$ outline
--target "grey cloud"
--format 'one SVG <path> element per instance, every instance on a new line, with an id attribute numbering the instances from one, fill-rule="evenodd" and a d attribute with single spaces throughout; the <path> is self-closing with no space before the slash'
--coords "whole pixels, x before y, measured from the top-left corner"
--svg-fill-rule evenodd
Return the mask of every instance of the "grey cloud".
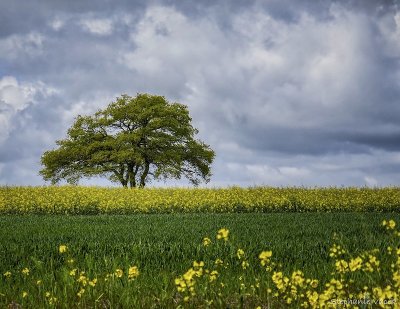
<path id="1" fill-rule="evenodd" d="M 26 107 L 12 115 L 9 136 L 0 145 L 0 183 L 41 184 L 38 175 L 40 154 L 54 146 L 54 141 L 64 137 L 67 129 L 78 114 L 87 114 L 103 107 L 121 93 L 149 92 L 164 95 L 171 100 L 188 104 L 196 127 L 200 128 L 200 137 L 217 151 L 212 185 L 242 184 L 307 185 L 353 185 L 398 183 L 396 155 L 400 153 L 399 101 L 400 93 L 400 45 L 396 39 L 400 33 L 400 12 L 394 1 L 300 1 L 131 1 L 94 3 L 87 1 L 33 1 L 21 3 L 3 0 L 0 5 L 0 51 L 4 51 L 0 61 L 0 76 L 14 76 L 21 85 L 39 89 Z M 0 110 L 4 116 L 8 101 L 4 101 Z M 87 26 L 84 21 L 105 21 Z M 187 184 L 183 181 L 169 184 Z"/>

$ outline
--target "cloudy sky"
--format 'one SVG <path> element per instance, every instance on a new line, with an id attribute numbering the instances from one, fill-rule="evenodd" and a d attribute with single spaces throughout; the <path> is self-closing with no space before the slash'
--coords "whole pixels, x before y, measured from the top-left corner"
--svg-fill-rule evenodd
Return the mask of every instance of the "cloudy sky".
<path id="1" fill-rule="evenodd" d="M 210 186 L 244 185 L 303 186 L 366 186 L 400 185 L 400 3 L 396 1 L 319 1 L 315 0 L 207 1 L 137 1 L 1 0 L 0 5 L 0 185 L 44 185 L 39 175 L 41 154 L 55 146 L 55 141 L 64 137 L 77 114 L 90 114 L 106 105 L 122 93 L 133 95 L 139 92 L 163 95 L 168 99 L 188 105 L 195 125 L 200 131 L 199 137 L 217 151 Z M 97 178 L 84 184 L 109 184 Z M 154 185 L 178 185 L 183 183 L 172 181 Z"/>

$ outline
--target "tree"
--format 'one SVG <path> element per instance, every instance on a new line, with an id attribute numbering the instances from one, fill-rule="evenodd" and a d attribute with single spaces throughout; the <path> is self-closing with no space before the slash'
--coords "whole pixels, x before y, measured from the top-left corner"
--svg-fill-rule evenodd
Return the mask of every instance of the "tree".
<path id="1" fill-rule="evenodd" d="M 177 103 L 169 103 L 164 97 L 146 94 L 139 94 L 135 97 L 124 95 L 120 96 L 106 108 L 97 112 L 92 116 L 78 116 L 67 134 L 67 138 L 57 141 L 58 148 L 45 152 L 41 158 L 41 162 L 44 167 L 40 172 L 44 179 L 54 184 L 64 179 L 69 183 L 77 183 L 81 177 L 103 176 L 126 187 L 144 187 L 150 178 L 161 179 L 172 178 L 179 179 L 183 176 L 196 186 L 203 180 L 208 182 L 211 175 L 210 167 L 215 155 L 213 150 L 201 141 L 194 138 L 199 131 L 193 127 L 187 106 Z"/>

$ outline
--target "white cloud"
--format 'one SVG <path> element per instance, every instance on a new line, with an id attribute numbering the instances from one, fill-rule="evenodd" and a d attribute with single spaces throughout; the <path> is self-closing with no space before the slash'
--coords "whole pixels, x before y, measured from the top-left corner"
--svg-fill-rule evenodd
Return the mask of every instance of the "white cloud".
<path id="1" fill-rule="evenodd" d="M 113 22 L 111 19 L 103 18 L 83 18 L 80 22 L 80 24 L 84 30 L 93 34 L 101 36 L 105 36 L 110 35 L 113 31 Z"/>
<path id="2" fill-rule="evenodd" d="M 6 139 L 10 130 L 12 127 L 12 118 L 16 113 L 20 112 L 29 106 L 29 104 L 34 103 L 35 95 L 39 93 L 45 96 L 48 96 L 57 92 L 57 90 L 51 87 L 46 86 L 43 82 L 31 83 L 19 83 L 15 77 L 11 76 L 5 76 L 0 79 L 0 143 Z"/>
<path id="3" fill-rule="evenodd" d="M 3 59 L 14 60 L 26 57 L 35 57 L 41 54 L 43 50 L 43 45 L 46 38 L 40 33 L 34 31 L 27 34 L 14 34 L 0 40 L 0 53 Z"/>
<path id="4" fill-rule="evenodd" d="M 57 31 L 61 30 L 64 26 L 65 24 L 65 20 L 63 18 L 57 17 L 56 17 L 49 23 L 50 27 L 54 30 Z"/>
<path id="5" fill-rule="evenodd" d="M 175 95 L 192 105 L 194 109 L 209 108 L 212 113 L 219 114 L 230 124 L 236 123 L 239 115 L 248 117 L 253 123 L 261 128 L 271 125 L 310 128 L 353 124 L 353 113 L 363 111 L 362 105 L 371 104 L 358 89 L 366 87 L 372 91 L 374 86 L 365 77 L 374 74 L 369 45 L 373 44 L 373 35 L 368 34 L 370 21 L 366 15 L 346 11 L 338 6 L 333 6 L 330 19 L 323 21 L 304 13 L 296 23 L 288 23 L 283 20 L 277 20 L 255 8 L 233 16 L 231 31 L 223 31 L 212 18 L 190 19 L 172 7 L 154 6 L 149 8 L 131 36 L 135 49 L 130 52 L 122 52 L 119 60 L 143 77 L 145 87 L 156 89 L 165 94 L 174 89 L 181 89 Z M 246 97 L 246 103 L 242 101 L 243 97 L 235 97 L 237 92 Z M 346 107 L 347 113 L 340 112 Z"/>
<path id="6" fill-rule="evenodd" d="M 25 108 L 27 104 L 32 98 L 36 90 L 30 85 L 20 85 L 15 77 L 9 76 L 4 76 L 0 81 L 0 101 L 1 101 L 10 106 L 11 109 L 15 111 L 21 110 Z"/>

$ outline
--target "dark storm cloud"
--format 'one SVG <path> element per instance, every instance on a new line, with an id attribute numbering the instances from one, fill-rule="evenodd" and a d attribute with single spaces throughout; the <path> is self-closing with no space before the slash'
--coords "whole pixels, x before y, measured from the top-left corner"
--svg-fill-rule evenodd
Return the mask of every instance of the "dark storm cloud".
<path id="1" fill-rule="evenodd" d="M 103 107 L 121 93 L 151 92 L 164 95 L 172 101 L 178 101 L 188 105 L 201 138 L 215 149 L 217 154 L 212 185 L 242 184 L 309 185 L 356 185 L 397 184 L 400 180 L 393 170 L 398 170 L 400 147 L 400 12 L 396 1 L 368 1 L 348 0 L 334 1 L 290 0 L 250 1 L 118 1 L 47 1 L 1 1 L 0 7 L 0 184 L 42 184 L 38 176 L 40 155 L 55 146 L 55 140 L 63 138 L 67 129 L 78 114 L 89 114 Z"/>

